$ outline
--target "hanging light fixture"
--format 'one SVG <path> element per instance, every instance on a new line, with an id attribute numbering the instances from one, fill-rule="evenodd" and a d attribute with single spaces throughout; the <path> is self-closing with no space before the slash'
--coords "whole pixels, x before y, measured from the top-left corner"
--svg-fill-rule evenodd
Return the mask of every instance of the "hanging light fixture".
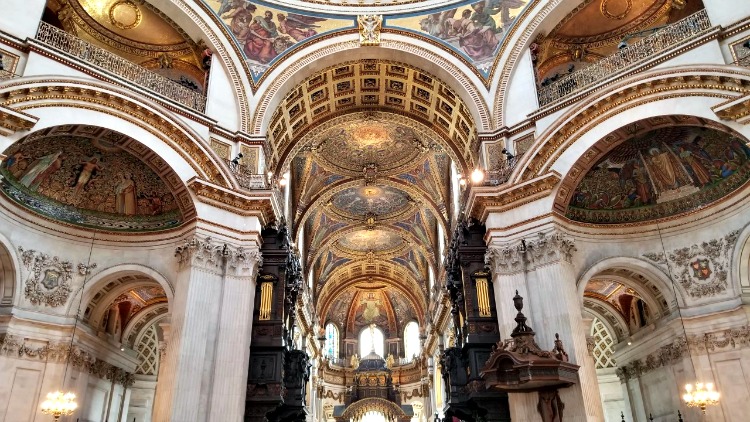
<path id="1" fill-rule="evenodd" d="M 47 394 L 46 399 L 41 406 L 41 410 L 43 414 L 51 415 L 55 421 L 58 421 L 61 416 L 71 416 L 78 406 L 75 400 L 76 398 L 75 394 L 71 392 L 64 393 L 60 390 L 55 392 L 51 392 Z"/>
<path id="2" fill-rule="evenodd" d="M 683 396 L 683 399 L 689 407 L 699 407 L 704 415 L 705 415 L 707 406 L 718 404 L 720 396 L 719 392 L 714 390 L 714 387 L 712 383 L 702 384 L 704 383 L 696 383 L 694 388 L 693 384 L 688 384 L 684 387 L 686 392 Z"/>
<path id="3" fill-rule="evenodd" d="M 700 408 L 704 415 L 708 406 L 718 404 L 720 397 L 720 393 L 714 389 L 713 383 L 707 383 L 697 382 L 694 384 L 685 384 L 685 393 L 682 397 L 687 406 Z M 658 233 L 668 272 L 668 276 L 672 284 L 673 293 L 676 301 L 677 295 L 677 290 L 669 259 L 659 225 L 655 225 Z M 688 357 L 690 358 L 694 373 L 698 373 L 697 372 L 690 353 L 690 348 L 688 335 L 681 312 L 680 307 L 678 302 L 677 307 L 678 313 L 683 326 L 683 330 L 687 344 Z"/>
<path id="4" fill-rule="evenodd" d="M 73 414 L 78 407 L 76 400 L 76 395 L 72 392 L 65 392 L 58 390 L 47 394 L 46 399 L 41 405 L 41 413 L 52 416 L 54 421 L 58 421 L 61 416 L 69 416 Z M 80 313 L 83 299 L 83 295 L 91 262 L 91 258 L 94 246 L 95 234 L 93 234 L 87 263 L 85 269 L 84 278 L 81 289 L 81 295 L 75 318 L 74 324 L 68 351 L 63 379 L 63 388 L 64 386 L 71 357 L 73 350 L 73 345 L 78 322 L 78 317 Z"/>

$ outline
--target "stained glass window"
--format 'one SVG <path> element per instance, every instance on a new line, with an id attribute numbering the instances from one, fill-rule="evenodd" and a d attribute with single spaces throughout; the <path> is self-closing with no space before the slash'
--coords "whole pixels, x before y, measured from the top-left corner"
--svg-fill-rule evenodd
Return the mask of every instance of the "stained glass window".
<path id="1" fill-rule="evenodd" d="M 376 354 L 382 357 L 385 357 L 384 352 L 384 336 L 382 330 L 375 326 L 371 326 L 362 330 L 359 341 L 360 357 L 366 356 L 374 350 Z"/>
<path id="2" fill-rule="evenodd" d="M 420 354 L 420 350 L 419 327 L 415 321 L 410 321 L 412 322 L 407 323 L 404 332 L 404 349 L 406 358 L 411 358 Z"/>
<path id="3" fill-rule="evenodd" d="M 339 352 L 338 353 L 339 341 L 339 332 L 336 326 L 332 323 L 328 323 L 325 330 L 326 336 L 325 351 L 325 355 L 331 358 L 338 358 Z"/>

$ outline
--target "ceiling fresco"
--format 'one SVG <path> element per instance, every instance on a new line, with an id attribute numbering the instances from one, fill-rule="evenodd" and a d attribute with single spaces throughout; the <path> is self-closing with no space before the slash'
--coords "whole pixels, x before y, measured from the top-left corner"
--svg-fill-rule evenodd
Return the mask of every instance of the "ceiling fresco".
<path id="1" fill-rule="evenodd" d="M 360 217 L 366 215 L 388 216 L 396 214 L 400 214 L 410 208 L 414 200 L 407 194 L 401 190 L 385 185 L 367 185 L 365 186 L 348 188 L 334 195 L 331 201 L 332 206 L 336 208 L 337 214 L 341 214 L 353 217 Z"/>
<path id="2" fill-rule="evenodd" d="M 94 127 L 84 127 L 77 130 L 81 135 L 69 135 L 31 136 L 11 146 L 5 153 L 7 157 L 0 168 L 3 179 L 0 188 L 4 194 L 23 206 L 52 219 L 67 223 L 107 230 L 126 231 L 142 231 L 166 229 L 179 226 L 184 219 L 177 201 L 170 188 L 152 168 L 122 147 L 123 142 L 132 143 L 131 139 L 124 135 Z"/>
<path id="3" fill-rule="evenodd" d="M 538 79 L 542 83 L 584 67 L 614 53 L 626 36 L 650 28 L 654 28 L 677 21 L 703 8 L 701 0 L 585 0 L 572 12 L 565 17 L 549 34 L 540 36 L 532 47 Z M 628 44 L 637 41 L 638 37 L 627 38 Z"/>
<path id="4" fill-rule="evenodd" d="M 372 286 L 356 288 L 352 287 L 345 290 L 332 302 L 326 323 L 331 322 L 340 327 L 344 327 L 343 333 L 345 338 L 356 338 L 361 330 L 373 323 L 383 328 L 387 337 L 391 333 L 397 338 L 407 322 L 420 319 L 416 314 L 418 309 L 399 289 L 389 289 L 379 283 L 373 283 Z"/>
<path id="5" fill-rule="evenodd" d="M 610 313 L 612 308 L 628 325 L 627 330 L 632 333 L 653 320 L 652 311 L 635 290 L 615 280 L 604 278 L 595 278 L 587 283 L 584 293 L 585 297 L 591 300 L 602 302 L 608 305 L 606 308 Z M 616 322 L 609 316 L 610 323 Z"/>
<path id="6" fill-rule="evenodd" d="M 311 14 L 258 1 L 232 0 L 203 0 L 224 24 L 240 47 L 247 61 L 253 80 L 257 82 L 265 71 L 267 70 L 288 51 L 300 44 L 330 32 L 356 27 L 356 17 Z"/>
<path id="7" fill-rule="evenodd" d="M 244 56 L 254 83 L 259 84 L 266 73 L 299 47 L 337 32 L 357 34 L 357 15 L 350 12 L 339 14 L 333 9 L 324 13 L 309 11 L 286 4 L 282 5 L 256 0 L 202 0 L 224 26 L 226 33 L 231 36 Z M 475 69 L 477 73 L 487 80 L 504 39 L 518 17 L 530 2 L 529 0 L 485 0 L 457 2 L 450 6 L 438 6 L 431 9 L 410 13 L 397 13 L 384 16 L 382 27 L 383 32 L 411 33 L 442 47 Z"/>
<path id="8" fill-rule="evenodd" d="M 493 65 L 496 53 L 499 49 L 505 36 L 517 17 L 529 2 L 528 0 L 483 0 L 485 1 L 472 2 L 459 7 L 433 10 L 422 14 L 386 17 L 384 26 L 406 30 L 425 36 L 444 45 L 457 52 L 476 68 L 484 77 L 488 76 Z"/>
<path id="9" fill-rule="evenodd" d="M 377 253 L 395 249 L 402 245 L 403 239 L 395 233 L 388 230 L 380 229 L 363 229 L 350 233 L 338 240 L 338 245 L 348 250 L 358 252 L 370 252 Z"/>
<path id="10" fill-rule="evenodd" d="M 750 150 L 742 140 L 728 133 L 716 129 L 691 126 L 676 126 L 656 129 L 623 142 L 611 150 L 590 169 L 576 187 L 566 213 L 567 217 L 577 221 L 606 224 L 644 221 L 667 217 L 700 208 L 724 197 L 744 185 L 750 177 Z"/>

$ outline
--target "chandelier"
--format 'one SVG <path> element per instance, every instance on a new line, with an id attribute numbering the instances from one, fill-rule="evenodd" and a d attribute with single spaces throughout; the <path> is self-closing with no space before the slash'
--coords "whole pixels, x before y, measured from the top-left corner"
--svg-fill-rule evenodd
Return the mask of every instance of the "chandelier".
<path id="1" fill-rule="evenodd" d="M 53 416 L 54 420 L 58 421 L 61 416 L 69 416 L 77 409 L 76 396 L 71 392 L 64 393 L 61 391 L 57 391 L 48 393 L 44 402 L 42 403 L 41 408 L 42 413 Z"/>
<path id="2" fill-rule="evenodd" d="M 686 392 L 683 396 L 683 399 L 689 407 L 699 407 L 705 415 L 707 406 L 719 404 L 718 403 L 720 396 L 719 392 L 714 390 L 714 386 L 711 382 L 706 384 L 700 383 L 696 383 L 694 388 L 692 384 L 688 384 L 684 387 Z"/>

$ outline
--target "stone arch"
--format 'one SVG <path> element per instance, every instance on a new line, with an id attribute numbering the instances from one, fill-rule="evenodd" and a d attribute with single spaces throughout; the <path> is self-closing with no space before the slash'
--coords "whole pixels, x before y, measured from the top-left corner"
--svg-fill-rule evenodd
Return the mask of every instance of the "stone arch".
<path id="1" fill-rule="evenodd" d="M 119 292 L 128 287 L 124 284 L 127 280 L 116 281 L 126 277 L 131 277 L 138 280 L 142 285 L 149 284 L 158 284 L 165 292 L 170 312 L 174 297 L 174 288 L 171 282 L 164 276 L 154 269 L 141 264 L 130 263 L 115 265 L 104 269 L 92 275 L 85 285 L 85 292 L 79 287 L 74 293 L 68 303 L 67 313 L 75 312 L 78 303 L 85 304 L 84 313 L 81 317 L 85 320 L 90 319 L 92 315 L 86 315 L 86 310 L 96 299 L 95 308 L 100 306 L 105 296 L 117 297 L 113 291 Z"/>
<path id="2" fill-rule="evenodd" d="M 710 108 L 750 91 L 750 70 L 724 66 L 698 65 L 676 67 L 665 70 L 657 69 L 631 76 L 593 95 L 586 101 L 582 101 L 569 109 L 540 135 L 529 150 L 520 160 L 510 178 L 511 184 L 526 181 L 553 171 L 565 176 L 571 172 L 574 164 L 582 157 L 587 157 L 588 151 L 606 135 L 618 129 L 641 120 L 660 116 L 677 115 L 694 116 L 708 122 L 719 123 L 719 118 Z M 750 129 L 731 122 L 720 122 L 719 126 L 732 128 L 746 137 Z M 687 100 L 694 97 L 701 99 L 693 101 Z"/>
<path id="3" fill-rule="evenodd" d="M 731 256 L 731 267 L 729 280 L 736 280 L 732 287 L 736 295 L 741 295 L 750 292 L 750 224 L 747 224 L 740 232 Z"/>
<path id="4" fill-rule="evenodd" d="M 393 60 L 404 62 L 424 69 L 428 69 L 454 89 L 468 107 L 478 128 L 485 130 L 489 129 L 489 111 L 483 94 L 479 89 L 483 84 L 480 77 L 465 64 L 459 62 L 451 55 L 436 48 L 430 43 L 384 32 L 379 47 L 375 49 L 368 49 L 366 58 L 361 50 L 355 50 L 360 45 L 348 35 L 340 35 L 331 39 L 324 45 L 314 43 L 295 54 L 285 57 L 282 62 L 289 66 L 277 66 L 275 70 L 265 75 L 265 80 L 260 85 L 257 91 L 259 97 L 258 106 L 254 114 L 250 133 L 260 135 L 268 132 L 271 115 L 270 111 L 280 105 L 285 95 L 301 82 L 324 68 L 360 58 Z"/>
<path id="5" fill-rule="evenodd" d="M 252 85 L 246 63 L 241 52 L 234 42 L 224 25 L 208 7 L 204 2 L 193 2 L 182 0 L 148 0 L 151 4 L 174 19 L 178 15 L 185 15 L 188 19 L 180 19 L 180 25 L 192 38 L 204 40 L 213 53 L 219 58 L 228 75 L 236 96 L 235 100 L 240 114 L 239 118 L 240 130 L 248 131 L 250 119 L 250 108 L 252 92 L 247 92 L 245 88 Z"/>
<path id="6" fill-rule="evenodd" d="M 613 277 L 607 270 L 618 269 L 626 270 L 638 275 L 647 282 L 639 282 L 628 277 L 614 275 L 617 281 L 622 284 L 634 289 L 652 309 L 659 311 L 661 317 L 671 312 L 675 305 L 675 301 L 681 307 L 685 306 L 684 292 L 678 289 L 679 294 L 675 297 L 673 283 L 668 275 L 660 268 L 653 264 L 640 259 L 629 257 L 611 257 L 599 261 L 584 271 L 577 280 L 577 286 L 579 297 L 583 297 L 588 282 L 599 275 L 604 274 L 608 277 Z"/>
<path id="7" fill-rule="evenodd" d="M 141 310 L 127 325 L 123 330 L 123 343 L 132 348 L 139 343 L 140 339 L 143 335 L 145 329 L 149 326 L 169 318 L 168 308 L 168 304 L 162 303 L 157 303 L 148 306 Z"/>
<path id="8" fill-rule="evenodd" d="M 587 314 L 600 320 L 610 334 L 618 342 L 622 341 L 630 334 L 627 323 L 615 310 L 605 308 L 602 303 L 591 304 L 584 300 L 584 314 Z"/>
<path id="9" fill-rule="evenodd" d="M 399 420 L 407 415 L 400 406 L 390 401 L 380 398 L 371 397 L 360 400 L 348 406 L 341 416 L 341 420 L 355 420 L 369 411 L 377 411 L 383 414 L 386 418 L 386 420 Z"/>
<path id="10" fill-rule="evenodd" d="M 535 4 L 529 5 L 517 19 L 513 27 L 513 32 L 506 38 L 505 45 L 500 51 L 501 55 L 496 59 L 490 75 L 490 83 L 493 102 L 492 107 L 493 113 L 492 118 L 495 129 L 505 126 L 505 115 L 508 87 L 515 72 L 519 71 L 518 65 L 521 58 L 527 51 L 537 34 L 549 31 L 568 14 L 577 8 L 579 3 L 560 0 L 550 0 L 546 1 L 534 0 Z M 532 96 L 537 94 L 533 91 Z M 509 49 L 507 45 L 513 46 Z"/>
<path id="11" fill-rule="evenodd" d="M 20 299 L 19 295 L 22 290 L 22 277 L 20 271 L 19 261 L 15 251 L 9 239 L 0 233 L 0 314 L 6 313 L 2 309 L 12 307 Z"/>
<path id="12" fill-rule="evenodd" d="M 32 114 L 39 119 L 34 127 L 35 131 L 55 126 L 79 124 L 86 125 L 96 121 L 97 126 L 127 134 L 154 152 L 173 169 L 184 183 L 196 177 L 224 186 L 238 186 L 228 167 L 207 144 L 196 131 L 159 105 L 143 98 L 137 98 L 127 91 L 111 84 L 79 78 L 68 77 L 51 80 L 41 76 L 18 78 L 0 88 L 0 102 L 20 112 Z M 8 139 L 14 142 L 25 134 L 17 132 Z M 65 112 L 74 108 L 75 113 Z"/>

